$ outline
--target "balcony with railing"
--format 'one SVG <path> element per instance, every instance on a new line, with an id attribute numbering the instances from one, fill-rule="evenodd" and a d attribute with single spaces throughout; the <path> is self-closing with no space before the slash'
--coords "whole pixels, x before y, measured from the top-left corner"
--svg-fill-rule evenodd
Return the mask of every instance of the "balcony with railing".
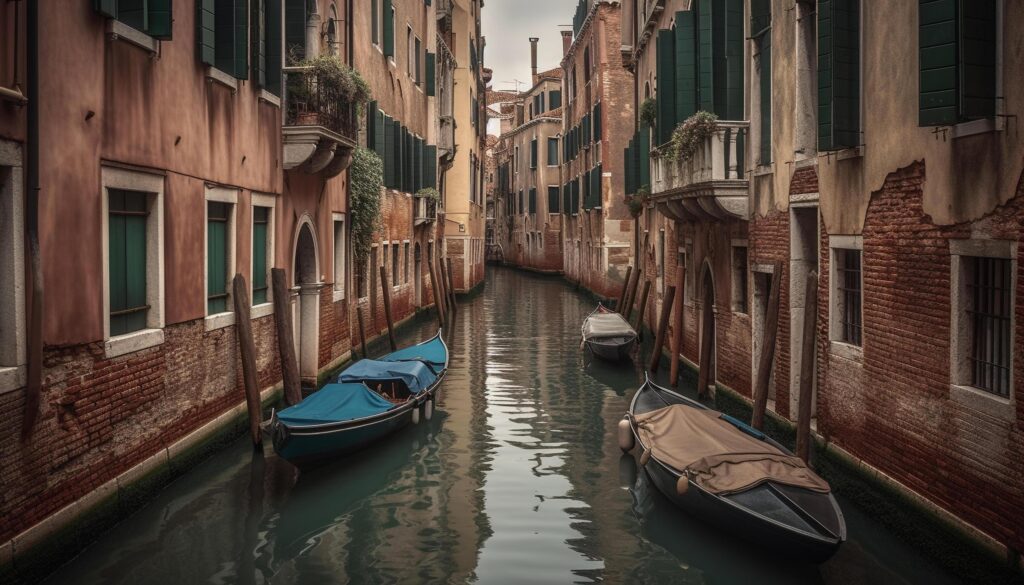
<path id="1" fill-rule="evenodd" d="M 310 173 L 323 173 L 329 177 L 335 176 L 347 168 L 357 141 L 358 131 L 357 106 L 338 92 L 335 86 L 322 80 L 311 67 L 293 66 L 283 68 L 284 80 L 284 113 L 283 132 L 285 169 L 300 169 Z"/>
<path id="2" fill-rule="evenodd" d="M 431 223 L 437 221 L 438 211 L 438 199 L 432 196 L 414 195 L 414 226 L 419 226 L 427 223 Z"/>
<path id="3" fill-rule="evenodd" d="M 746 220 L 748 215 L 748 180 L 746 174 L 745 147 L 747 141 L 749 121 L 723 121 L 719 120 L 715 131 L 697 146 L 692 156 L 686 160 L 677 159 L 663 147 L 660 156 L 651 156 L 651 201 L 668 217 L 677 220 Z"/>

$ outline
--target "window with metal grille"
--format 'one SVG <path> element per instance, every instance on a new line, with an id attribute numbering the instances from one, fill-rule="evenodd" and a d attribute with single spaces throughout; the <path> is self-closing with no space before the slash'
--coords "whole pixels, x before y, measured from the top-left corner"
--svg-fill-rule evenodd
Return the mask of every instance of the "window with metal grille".
<path id="1" fill-rule="evenodd" d="M 733 292 L 733 311 L 740 313 L 748 313 L 748 296 L 747 292 L 748 286 L 748 251 L 746 246 L 733 246 L 732 270 L 733 278 L 732 282 Z"/>
<path id="2" fill-rule="evenodd" d="M 862 291 L 861 287 L 862 273 L 861 251 L 849 249 L 835 249 L 837 286 L 840 296 L 841 308 L 840 315 L 839 340 L 845 343 L 858 346 L 862 346 Z"/>
<path id="3" fill-rule="evenodd" d="M 1004 397 L 1009 397 L 1012 344 L 1011 318 L 1012 312 L 1011 260 L 1002 258 L 967 257 L 968 292 L 970 304 L 967 311 L 969 317 L 971 338 L 969 359 L 971 368 L 971 386 Z"/>

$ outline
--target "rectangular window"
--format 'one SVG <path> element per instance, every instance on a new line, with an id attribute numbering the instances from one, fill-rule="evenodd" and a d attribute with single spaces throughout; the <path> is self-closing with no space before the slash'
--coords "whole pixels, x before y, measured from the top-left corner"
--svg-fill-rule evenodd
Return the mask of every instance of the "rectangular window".
<path id="1" fill-rule="evenodd" d="M 402 245 L 404 246 L 403 251 L 403 280 L 406 284 L 409 282 L 410 270 L 410 244 L 407 242 Z"/>
<path id="2" fill-rule="evenodd" d="M 267 207 L 253 206 L 252 274 L 252 306 L 268 303 L 268 276 L 269 232 L 271 209 Z"/>
<path id="3" fill-rule="evenodd" d="M 748 313 L 748 249 L 744 246 L 734 246 L 732 250 L 732 303 L 734 312 L 743 313 Z"/>
<path id="4" fill-rule="evenodd" d="M 334 300 L 336 301 L 345 299 L 345 289 L 347 273 L 346 267 L 345 232 L 345 225 L 344 216 L 340 214 L 334 214 L 333 228 L 334 244 Z"/>
<path id="5" fill-rule="evenodd" d="M 109 188 L 109 216 L 108 220 L 110 327 L 110 336 L 117 336 L 147 328 L 147 314 L 150 308 L 147 293 L 147 219 L 149 214 L 148 194 L 140 192 Z"/>
<path id="6" fill-rule="evenodd" d="M 537 202 L 537 192 L 536 188 L 531 188 L 529 192 L 529 214 L 536 214 Z"/>
<path id="7" fill-rule="evenodd" d="M 842 249 L 836 249 L 835 254 L 837 286 L 839 308 L 839 340 L 850 345 L 862 346 L 862 254 L 860 250 Z"/>
<path id="8" fill-rule="evenodd" d="M 200 0 L 200 19 L 198 39 L 201 61 L 229 74 L 238 79 L 248 79 L 249 33 L 249 12 L 247 0 Z"/>
<path id="9" fill-rule="evenodd" d="M 397 286 L 401 283 L 400 279 L 399 244 L 395 242 L 392 246 L 391 266 L 393 286 Z"/>
<path id="10" fill-rule="evenodd" d="M 415 49 L 414 58 L 415 62 L 414 73 L 414 78 L 418 84 L 422 84 L 423 79 L 422 76 L 422 67 L 421 58 L 423 54 L 421 39 L 417 38 L 415 40 Z"/>
<path id="11" fill-rule="evenodd" d="M 380 6 L 383 0 L 371 0 L 371 42 L 375 45 L 380 45 L 380 24 L 381 20 L 380 11 Z"/>
<path id="12" fill-rule="evenodd" d="M 207 207 L 207 314 L 212 315 L 228 312 L 228 292 L 229 226 L 230 204 L 221 202 L 209 201 Z"/>
<path id="13" fill-rule="evenodd" d="M 559 213 L 559 199 L 560 191 L 558 186 L 548 186 L 548 214 L 555 214 Z"/>
<path id="14" fill-rule="evenodd" d="M 411 26 L 407 28 L 406 43 L 407 57 L 406 55 L 407 63 L 407 73 L 415 82 L 416 80 L 414 69 L 415 67 L 414 63 L 416 59 L 414 51 L 414 38 Z"/>
<path id="15" fill-rule="evenodd" d="M 531 142 L 530 147 L 530 169 L 536 169 L 538 165 L 538 141 L 535 137 Z"/>
<path id="16" fill-rule="evenodd" d="M 557 166 L 559 163 L 558 142 L 558 138 L 551 137 L 547 139 L 547 166 Z"/>
<path id="17" fill-rule="evenodd" d="M 1004 398 L 1009 398 L 1012 348 L 1012 320 L 1013 310 L 1012 261 L 1006 258 L 964 257 L 967 273 L 968 305 L 966 309 L 971 339 L 969 345 L 970 385 Z"/>
<path id="18" fill-rule="evenodd" d="M 115 19 L 152 37 L 163 40 L 170 40 L 172 36 L 172 0 L 93 0 L 96 11 L 105 16 Z"/>

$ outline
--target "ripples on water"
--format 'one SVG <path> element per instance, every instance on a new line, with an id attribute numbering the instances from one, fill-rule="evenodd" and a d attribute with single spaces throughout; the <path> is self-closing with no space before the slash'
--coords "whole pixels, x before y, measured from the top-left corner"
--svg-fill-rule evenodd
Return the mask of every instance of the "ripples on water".
<path id="1" fill-rule="evenodd" d="M 372 449 L 316 471 L 300 473 L 267 450 L 254 456 L 244 438 L 185 475 L 50 578 L 49 583 L 558 583 L 905 583 L 950 581 L 847 504 L 845 508 L 851 539 L 832 560 L 820 567 L 791 566 L 681 514 L 637 470 L 633 458 L 619 453 L 614 431 L 642 374 L 632 365 L 613 366 L 592 361 L 579 350 L 579 326 L 593 304 L 559 280 L 494 269 L 484 293 L 462 305 L 449 340 L 453 360 L 432 420 L 408 429 Z M 437 322 L 424 317 L 400 337 L 404 346 L 435 332 Z"/>

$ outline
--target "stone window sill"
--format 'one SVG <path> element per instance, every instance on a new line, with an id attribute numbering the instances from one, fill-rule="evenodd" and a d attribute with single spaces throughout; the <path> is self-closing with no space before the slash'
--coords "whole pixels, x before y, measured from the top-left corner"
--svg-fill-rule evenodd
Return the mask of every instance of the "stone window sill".
<path id="1" fill-rule="evenodd" d="M 279 108 L 281 107 L 281 98 L 278 96 L 264 89 L 260 89 L 259 96 L 259 100 Z"/>
<path id="2" fill-rule="evenodd" d="M 846 160 L 858 158 L 862 158 L 864 155 L 864 146 L 858 146 L 856 147 L 848 148 L 840 150 L 836 153 L 837 160 Z"/>
<path id="3" fill-rule="evenodd" d="M 109 338 L 104 343 L 105 357 L 112 358 L 128 354 L 158 346 L 164 343 L 164 331 L 161 329 L 144 329 L 138 331 L 119 336 Z"/>
<path id="4" fill-rule="evenodd" d="M 207 332 L 224 328 L 235 324 L 235 314 L 232 312 L 226 312 L 205 317 L 204 322 L 204 327 Z"/>
<path id="5" fill-rule="evenodd" d="M 124 23 L 115 19 L 109 19 L 107 22 L 107 32 L 112 40 L 122 40 L 141 48 L 152 54 L 157 54 L 159 46 L 159 41 L 143 32 L 131 27 Z"/>
<path id="6" fill-rule="evenodd" d="M 753 176 L 757 177 L 769 175 L 773 174 L 774 170 L 772 164 L 766 165 L 760 165 L 756 166 L 752 172 Z"/>
<path id="7" fill-rule="evenodd" d="M 264 317 L 273 314 L 273 303 L 269 302 L 256 305 L 252 307 L 250 315 L 251 319 L 255 319 Z"/>
<path id="8" fill-rule="evenodd" d="M 344 300 L 345 298 L 344 290 L 334 290 L 332 298 L 334 302 L 339 302 Z"/>
<path id="9" fill-rule="evenodd" d="M 830 352 L 833 356 L 850 360 L 859 363 L 863 363 L 863 349 L 862 347 L 835 340 L 830 341 Z"/>
<path id="10" fill-rule="evenodd" d="M 26 366 L 22 366 L 6 367 L 0 367 L 0 394 L 7 393 L 26 386 Z"/>
<path id="11" fill-rule="evenodd" d="M 980 389 L 964 385 L 951 384 L 950 389 L 950 398 L 958 404 L 970 410 L 982 413 L 1009 423 L 1014 423 L 1016 416 L 1015 404 L 1009 399 L 1000 397 Z"/>
<path id="12" fill-rule="evenodd" d="M 213 66 L 207 65 L 206 70 L 206 77 L 209 81 L 218 83 L 232 90 L 233 93 L 238 91 L 238 83 L 237 79 Z"/>
<path id="13" fill-rule="evenodd" d="M 952 127 L 952 139 L 994 132 L 997 130 L 995 120 L 986 118 L 957 124 Z"/>

